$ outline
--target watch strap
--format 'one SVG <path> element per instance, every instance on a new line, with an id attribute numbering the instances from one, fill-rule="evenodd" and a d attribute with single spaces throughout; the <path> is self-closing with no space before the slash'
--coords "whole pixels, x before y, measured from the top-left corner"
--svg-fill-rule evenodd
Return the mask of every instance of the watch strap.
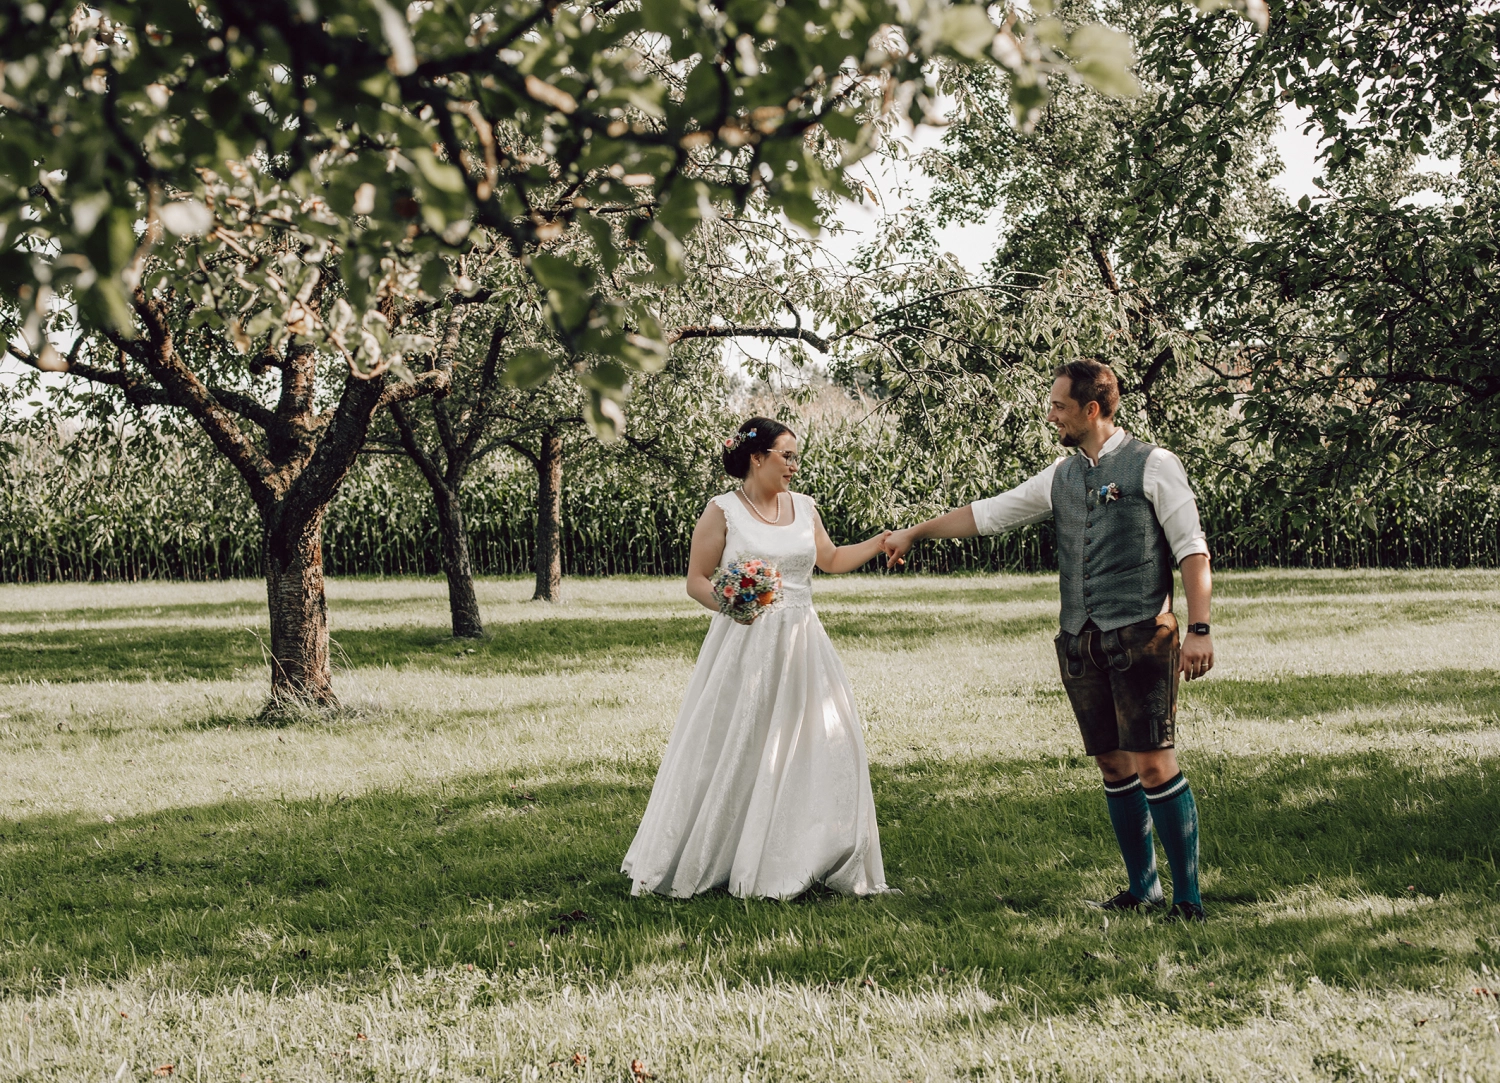
<path id="1" fill-rule="evenodd" d="M 1189 623 L 1186 628 L 1187 632 L 1191 634 L 1210 635 L 1210 624 L 1203 622 Z"/>

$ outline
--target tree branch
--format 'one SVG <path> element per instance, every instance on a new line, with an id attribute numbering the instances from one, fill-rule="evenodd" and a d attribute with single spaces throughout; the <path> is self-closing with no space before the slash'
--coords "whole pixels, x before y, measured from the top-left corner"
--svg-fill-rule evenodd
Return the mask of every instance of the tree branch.
<path id="1" fill-rule="evenodd" d="M 536 469 L 540 468 L 540 456 L 532 453 L 529 449 L 511 437 L 495 441 L 487 450 L 496 450 L 500 447 L 507 447 L 520 454 Z"/>
<path id="2" fill-rule="evenodd" d="M 105 369 L 85 363 L 70 361 L 64 374 L 118 389 L 132 406 L 175 406 L 180 404 L 164 388 L 142 382 L 123 370 Z M 259 401 L 244 393 L 216 386 L 206 386 L 205 390 L 223 407 L 270 432 L 281 427 L 281 423 L 272 411 Z M 7 351 L 23 363 L 40 371 L 45 371 L 36 357 L 10 343 Z"/>
<path id="3" fill-rule="evenodd" d="M 177 353 L 159 303 L 147 299 L 143 291 L 136 289 L 135 307 L 145 327 L 148 342 L 146 347 L 133 351 L 174 404 L 187 410 L 205 431 L 218 450 L 232 463 L 245 479 L 258 503 L 274 496 L 270 483 L 275 469 L 234 420 L 230 412 L 183 362 Z M 124 348 L 122 340 L 116 343 Z"/>
<path id="4" fill-rule="evenodd" d="M 758 327 L 734 327 L 690 326 L 676 329 L 666 336 L 669 345 L 684 339 L 709 338 L 713 339 L 747 337 L 774 339 L 793 339 L 806 342 L 823 353 L 828 353 L 831 341 L 801 327 L 762 326 Z"/>
<path id="5" fill-rule="evenodd" d="M 402 448 L 417 467 L 434 490 L 447 491 L 447 486 L 444 476 L 432 458 L 421 445 L 411 420 L 407 414 L 403 403 L 393 403 L 390 407 L 390 412 L 398 433 Z"/>
<path id="6" fill-rule="evenodd" d="M 462 307 L 455 306 L 449 312 L 445 325 L 443 337 L 431 363 L 433 371 L 447 374 L 451 380 L 454 355 L 461 345 L 465 311 Z M 435 396 L 432 403 L 436 429 L 446 457 L 451 465 L 459 447 L 450 416 L 441 396 Z"/>
<path id="7" fill-rule="evenodd" d="M 1089 233 L 1088 240 L 1089 250 L 1098 268 L 1104 284 L 1112 294 L 1118 295 L 1120 291 L 1119 283 L 1107 254 L 1104 250 L 1097 236 Z"/>
<path id="8" fill-rule="evenodd" d="M 410 401 L 425 395 L 446 393 L 450 386 L 451 379 L 448 373 L 437 370 L 430 370 L 416 376 L 411 383 L 393 380 L 389 382 L 379 396 L 377 406 L 385 406 Z"/>
<path id="9" fill-rule="evenodd" d="M 449 383 L 448 374 L 429 370 L 408 384 L 387 376 L 384 382 L 348 375 L 339 401 L 316 449 L 304 467 L 286 487 L 276 540 L 281 542 L 283 532 L 294 531 L 322 512 L 366 444 L 372 422 L 379 409 L 446 389 Z"/>
<path id="10" fill-rule="evenodd" d="M 499 357 L 509 332 L 509 324 L 498 320 L 492 331 L 489 345 L 481 371 L 478 391 L 473 411 L 473 418 L 455 454 L 450 454 L 450 475 L 456 484 L 462 481 L 462 475 L 474 459 L 479 440 L 483 437 L 485 427 L 490 422 L 489 411 L 491 398 L 497 386 L 499 370 Z"/>
<path id="11" fill-rule="evenodd" d="M 407 313 L 408 318 L 418 318 L 434 313 L 446 305 L 460 306 L 486 303 L 493 294 L 491 289 L 480 289 L 470 296 L 455 290 L 439 298 L 413 306 Z"/>

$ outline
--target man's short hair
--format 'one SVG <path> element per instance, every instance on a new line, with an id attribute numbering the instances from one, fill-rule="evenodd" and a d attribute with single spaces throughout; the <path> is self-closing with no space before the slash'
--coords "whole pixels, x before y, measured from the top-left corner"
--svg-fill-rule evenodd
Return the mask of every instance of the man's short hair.
<path id="1" fill-rule="evenodd" d="M 1117 410 L 1120 398 L 1119 383 L 1113 371 L 1108 365 L 1093 359 L 1081 359 L 1058 365 L 1054 371 L 1054 378 L 1067 377 L 1070 382 L 1072 398 L 1082 406 L 1090 402 L 1098 403 L 1101 417 L 1112 418 Z"/>

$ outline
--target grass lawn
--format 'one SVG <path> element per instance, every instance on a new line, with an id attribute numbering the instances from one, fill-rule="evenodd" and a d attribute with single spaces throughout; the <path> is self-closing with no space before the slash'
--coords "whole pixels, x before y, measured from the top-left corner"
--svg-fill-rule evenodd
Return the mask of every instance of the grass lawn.
<path id="1" fill-rule="evenodd" d="M 563 607 L 528 603 L 529 583 L 492 579 L 479 585 L 490 637 L 472 645 L 449 639 L 440 581 L 338 581 L 329 586 L 342 714 L 273 730 L 249 724 L 265 695 L 263 587 L 257 583 L 0 587 L 0 1079 L 384 1080 L 388 1079 L 638 1080 L 632 1061 L 657 1080 L 1500 1080 L 1500 572 L 1471 572 L 1221 574 L 1214 616 L 1219 667 L 1181 693 L 1179 753 L 1200 802 L 1207 925 L 1180 929 L 1143 915 L 1105 918 L 1082 905 L 1125 884 L 1095 768 L 1084 758 L 1054 669 L 1055 579 L 874 577 L 820 581 L 819 610 L 845 661 L 865 718 L 888 877 L 903 894 L 864 901 L 814 892 L 794 902 L 632 899 L 617 866 L 636 826 L 708 619 L 671 580 L 570 581 Z"/>

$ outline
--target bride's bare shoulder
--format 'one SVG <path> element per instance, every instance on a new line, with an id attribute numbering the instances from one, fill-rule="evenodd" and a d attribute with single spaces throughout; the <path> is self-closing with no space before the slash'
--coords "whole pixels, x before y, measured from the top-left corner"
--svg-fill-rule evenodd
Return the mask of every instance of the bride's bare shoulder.
<path id="1" fill-rule="evenodd" d="M 700 516 L 699 523 L 706 525 L 723 525 L 726 521 L 726 512 L 724 504 L 727 495 L 732 498 L 732 494 L 724 494 L 710 499 Z"/>

